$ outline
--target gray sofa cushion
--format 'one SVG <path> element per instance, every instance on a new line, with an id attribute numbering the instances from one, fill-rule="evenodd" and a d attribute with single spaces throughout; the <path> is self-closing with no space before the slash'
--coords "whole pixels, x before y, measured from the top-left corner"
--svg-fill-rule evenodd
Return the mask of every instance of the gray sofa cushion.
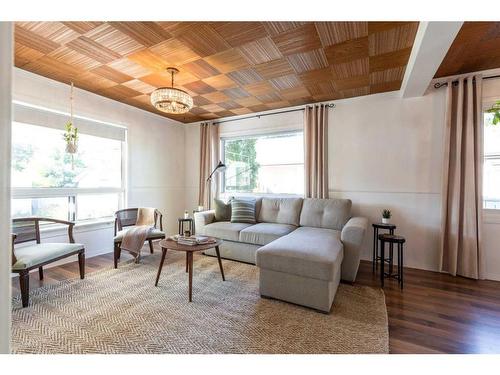
<path id="1" fill-rule="evenodd" d="M 230 221 L 231 219 L 231 200 L 227 203 L 219 199 L 214 198 L 215 214 L 215 221 Z"/>
<path id="2" fill-rule="evenodd" d="M 258 222 L 262 222 L 284 224 L 288 224 L 298 226 L 303 198 L 271 198 L 263 197 L 260 212 L 258 218 Z"/>
<path id="3" fill-rule="evenodd" d="M 303 203 L 300 218 L 300 226 L 334 229 L 340 231 L 350 218 L 352 202 L 348 199 L 326 199 L 306 198 Z"/>
<path id="4" fill-rule="evenodd" d="M 290 233 L 260 248 L 256 254 L 256 264 L 261 268 L 310 278 L 330 281 L 334 279 L 337 262 L 342 262 L 343 256 L 343 246 L 340 240 L 340 232 L 329 229 L 305 227 L 301 227 Z"/>
<path id="5" fill-rule="evenodd" d="M 297 228 L 296 226 L 287 224 L 265 223 L 260 223 L 241 230 L 239 238 L 240 242 L 259 245 L 265 245 L 273 241 L 278 238 L 288 234 Z"/>
<path id="6" fill-rule="evenodd" d="M 207 224 L 203 229 L 203 234 L 206 235 L 232 241 L 239 241 L 239 235 L 240 231 L 252 225 L 253 224 L 242 223 L 220 222 L 213 222 L 215 223 Z"/>

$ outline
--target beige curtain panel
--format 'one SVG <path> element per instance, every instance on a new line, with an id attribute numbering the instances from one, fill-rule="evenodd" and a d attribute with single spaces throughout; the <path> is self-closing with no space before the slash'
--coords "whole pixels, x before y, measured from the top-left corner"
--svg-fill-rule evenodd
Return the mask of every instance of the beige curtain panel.
<path id="1" fill-rule="evenodd" d="M 220 141 L 219 134 L 219 127 L 211 122 L 207 122 L 200 125 L 200 155 L 199 192 L 198 204 L 208 209 L 211 200 L 218 195 L 219 189 L 219 177 L 212 178 L 212 189 L 209 188 L 207 180 L 210 174 L 217 165 L 219 160 L 219 145 Z M 209 196 L 211 190 L 211 196 Z"/>
<path id="2" fill-rule="evenodd" d="M 304 146 L 305 158 L 304 162 L 305 168 L 305 196 L 309 198 L 329 198 L 328 187 L 328 106 L 319 103 L 319 105 L 307 106 L 304 111 Z"/>
<path id="3" fill-rule="evenodd" d="M 475 279 L 483 278 L 484 264 L 481 239 L 482 211 L 483 122 L 482 103 L 482 77 L 477 75 L 459 79 L 457 84 L 449 83 L 447 89 L 447 96 L 444 141 L 444 166 L 442 200 L 441 257 L 440 270 L 453 275 L 459 275 Z"/>

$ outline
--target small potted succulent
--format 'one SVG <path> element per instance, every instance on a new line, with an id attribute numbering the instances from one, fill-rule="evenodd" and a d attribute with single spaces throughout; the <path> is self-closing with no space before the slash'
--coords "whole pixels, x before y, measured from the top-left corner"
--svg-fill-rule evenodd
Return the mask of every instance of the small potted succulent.
<path id="1" fill-rule="evenodd" d="M 69 121 L 66 125 L 66 130 L 63 135 L 63 137 L 66 142 L 66 152 L 70 154 L 74 154 L 77 153 L 78 149 L 78 128 L 74 127 L 71 121 Z"/>
<path id="2" fill-rule="evenodd" d="M 386 209 L 385 208 L 382 212 L 382 223 L 384 224 L 388 224 L 390 223 L 390 219 L 392 216 L 392 214 L 390 210 Z"/>

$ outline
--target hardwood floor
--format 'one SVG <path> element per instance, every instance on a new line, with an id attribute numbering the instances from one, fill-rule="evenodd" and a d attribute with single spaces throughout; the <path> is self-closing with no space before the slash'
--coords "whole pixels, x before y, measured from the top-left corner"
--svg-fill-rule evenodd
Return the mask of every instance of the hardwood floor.
<path id="1" fill-rule="evenodd" d="M 396 280 L 387 280 L 384 288 L 389 319 L 390 353 L 500 353 L 500 282 L 471 280 L 427 271 L 405 268 L 405 291 L 400 291 Z M 46 270 L 44 280 L 39 282 L 37 271 L 30 274 L 30 287 L 34 288 L 70 278 L 78 278 L 78 262 L 76 261 Z M 112 253 L 86 259 L 86 272 L 89 273 L 112 266 L 113 260 Z M 356 283 L 364 285 L 379 286 L 379 278 L 372 274 L 371 263 L 362 261 Z M 19 293 L 18 278 L 12 279 L 13 293 Z"/>

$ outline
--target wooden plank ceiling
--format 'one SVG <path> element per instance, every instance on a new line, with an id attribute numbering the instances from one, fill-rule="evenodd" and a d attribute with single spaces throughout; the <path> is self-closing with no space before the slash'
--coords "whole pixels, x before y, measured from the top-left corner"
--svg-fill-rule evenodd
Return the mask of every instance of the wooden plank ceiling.
<path id="1" fill-rule="evenodd" d="M 314 102 L 338 99 L 396 90 L 400 87 L 418 26 L 418 22 L 17 22 L 15 28 L 15 66 L 66 83 L 72 82 L 78 87 L 185 123 L 251 113 Z M 176 86 L 193 96 L 195 106 L 187 115 L 169 115 L 156 111 L 150 103 L 150 93 L 156 88 L 170 85 L 170 77 L 164 70 L 169 66 L 175 66 L 181 71 L 176 77 Z"/>
<path id="2" fill-rule="evenodd" d="M 496 68 L 500 68 L 500 22 L 465 22 L 459 32 L 447 53 L 436 74 L 435 78 L 467 73 Z"/>

